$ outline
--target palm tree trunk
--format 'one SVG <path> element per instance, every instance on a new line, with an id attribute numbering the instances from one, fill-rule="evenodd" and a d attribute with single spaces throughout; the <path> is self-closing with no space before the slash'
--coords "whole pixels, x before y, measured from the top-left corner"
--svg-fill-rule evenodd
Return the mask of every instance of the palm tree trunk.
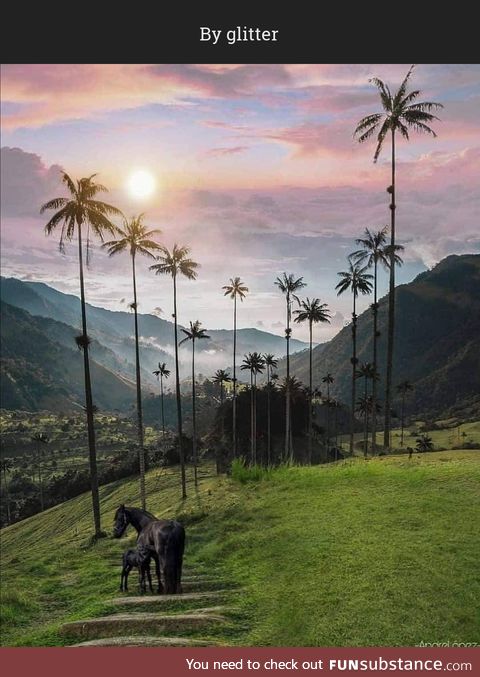
<path id="1" fill-rule="evenodd" d="M 254 374 L 254 401 L 253 414 L 254 414 L 253 418 L 254 448 L 253 446 L 254 452 L 254 465 L 258 464 L 257 463 L 257 399 L 256 378 L 256 374 Z"/>
<path id="2" fill-rule="evenodd" d="M 339 460 L 338 459 L 338 435 L 337 416 L 338 406 L 335 406 L 334 417 L 335 435 L 334 433 L 335 439 L 335 461 Z"/>
<path id="3" fill-rule="evenodd" d="M 82 330 L 82 334 L 84 341 L 83 349 L 84 365 L 85 395 L 86 407 L 89 456 L 90 477 L 95 536 L 101 536 L 101 525 L 98 480 L 96 450 L 94 423 L 93 398 L 92 391 L 90 373 L 88 339 L 86 317 L 86 311 L 83 268 L 83 260 L 81 227 L 81 223 L 77 221 L 78 231 L 79 269 L 81 300 Z"/>
<path id="4" fill-rule="evenodd" d="M 177 305 L 176 275 L 174 273 L 173 278 L 174 302 L 174 329 L 175 351 L 176 394 L 177 410 L 177 422 L 178 442 L 181 472 L 182 499 L 187 498 L 186 487 L 185 460 L 184 458 L 183 441 L 182 416 L 179 368 L 178 339 Z"/>
<path id="5" fill-rule="evenodd" d="M 133 282 L 134 304 L 135 349 L 136 369 L 136 388 L 137 410 L 137 430 L 139 446 L 140 493 L 142 509 L 146 511 L 145 471 L 145 456 L 144 445 L 143 422 L 142 408 L 141 385 L 140 360 L 139 355 L 139 339 L 138 324 L 137 301 L 136 281 L 135 260 L 135 254 L 132 254 L 132 272 Z"/>
<path id="6" fill-rule="evenodd" d="M 365 375 L 364 380 L 364 397 L 365 405 L 364 428 L 364 456 L 366 459 L 368 452 L 368 411 L 367 406 L 368 384 L 367 378 Z"/>
<path id="7" fill-rule="evenodd" d="M 10 501 L 9 492 L 9 488 L 7 478 L 6 466 L 4 466 L 3 469 L 3 474 L 5 490 L 6 505 L 7 513 L 7 521 L 9 525 L 11 522 Z"/>
<path id="8" fill-rule="evenodd" d="M 197 459 L 196 421 L 196 396 L 195 373 L 195 340 L 193 337 L 192 342 L 192 446 L 194 470 L 194 480 L 195 488 L 199 487 L 198 486 Z"/>
<path id="9" fill-rule="evenodd" d="M 267 466 L 270 466 L 271 460 L 271 408 L 270 375 L 270 368 L 267 364 Z"/>
<path id="10" fill-rule="evenodd" d="M 40 504 L 41 512 L 45 511 L 44 510 L 44 505 L 43 484 L 43 480 L 41 466 L 41 460 L 40 451 L 38 451 L 38 476 L 39 484 L 40 500 Z"/>
<path id="11" fill-rule="evenodd" d="M 329 457 L 329 450 L 330 446 L 329 442 L 330 438 L 330 408 L 329 401 L 330 403 L 329 388 L 329 384 L 327 381 L 327 396 L 326 419 L 326 446 L 327 456 L 326 460 L 328 461 Z"/>
<path id="12" fill-rule="evenodd" d="M 385 413 L 384 436 L 384 448 L 390 449 L 391 402 L 392 375 L 393 365 L 394 343 L 395 315 L 395 235 L 395 213 L 396 209 L 395 194 L 395 172 L 396 168 L 395 159 L 395 132 L 392 128 L 391 182 L 391 202 L 390 206 L 391 212 L 391 240 L 389 290 L 388 329 L 387 358 L 386 386 L 385 395 Z"/>
<path id="13" fill-rule="evenodd" d="M 237 421 L 236 412 L 236 388 L 237 384 L 236 377 L 236 295 L 234 295 L 234 317 L 233 340 L 233 400 L 232 404 L 233 420 L 232 431 L 233 453 L 233 457 L 236 458 L 237 456 L 237 434 L 236 425 Z"/>
<path id="14" fill-rule="evenodd" d="M 312 445 L 313 441 L 312 436 L 312 411 L 313 377 L 313 363 L 312 356 L 313 350 L 312 346 L 313 328 L 313 324 L 310 319 L 309 326 L 309 387 L 308 410 L 308 464 L 312 465 Z"/>
<path id="15" fill-rule="evenodd" d="M 378 263 L 375 258 L 374 265 L 374 295 L 373 318 L 373 372 L 374 370 L 372 385 L 372 456 L 376 456 L 376 418 L 377 396 L 377 381 L 376 377 L 377 373 L 377 339 L 378 341 L 377 332 L 378 319 L 377 296 L 377 273 Z"/>
<path id="16" fill-rule="evenodd" d="M 254 465 L 254 400 L 253 379 L 253 371 L 251 371 L 251 464 Z"/>
<path id="17" fill-rule="evenodd" d="M 405 390 L 402 394 L 402 400 L 401 421 L 401 446 L 403 449 L 404 439 L 404 420 L 405 400 Z"/>
<path id="18" fill-rule="evenodd" d="M 286 383 L 286 395 L 285 440 L 285 448 L 284 452 L 286 461 L 294 462 L 291 456 L 291 446 L 290 423 L 290 356 L 289 349 L 290 337 L 289 333 L 290 325 L 290 301 L 289 296 L 287 293 L 286 302 L 287 308 L 286 331 L 286 342 L 287 352 L 286 357 L 287 363 L 286 370 L 287 368 Z"/>
<path id="19" fill-rule="evenodd" d="M 354 447 L 355 408 L 356 390 L 356 324 L 357 320 L 356 315 L 356 295 L 354 291 L 353 298 L 352 329 L 352 374 L 351 405 L 350 428 L 350 446 L 349 444 L 350 453 L 353 457 Z"/>
<path id="20" fill-rule="evenodd" d="M 164 439 L 165 435 L 165 427 L 164 406 L 164 400 L 163 381 L 163 377 L 161 374 L 160 378 L 161 398 L 161 402 L 162 424 L 162 439 Z"/>

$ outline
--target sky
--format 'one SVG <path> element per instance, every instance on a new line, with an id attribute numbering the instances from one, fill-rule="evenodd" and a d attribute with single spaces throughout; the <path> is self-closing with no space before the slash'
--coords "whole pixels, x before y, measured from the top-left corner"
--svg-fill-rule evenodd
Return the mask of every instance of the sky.
<path id="1" fill-rule="evenodd" d="M 331 306 L 332 323 L 315 328 L 315 341 L 328 340 L 349 320 L 351 297 L 336 295 L 337 272 L 347 269 L 347 256 L 366 227 L 377 230 L 388 223 L 389 149 L 387 145 L 378 163 L 373 163 L 374 142 L 359 145 L 352 136 L 358 119 L 380 108 L 377 91 L 368 79 L 375 75 L 397 88 L 411 64 L 273 65 L 10 65 L 2 67 L 2 153 L 1 172 L 2 220 L 2 274 L 44 282 L 62 291 L 78 294 L 78 266 L 74 242 L 61 255 L 56 234 L 47 238 L 42 229 L 47 219 L 38 212 L 43 201 L 65 194 L 59 179 L 62 168 L 76 178 L 96 173 L 109 190 L 104 199 L 119 207 L 129 217 L 143 212 L 146 225 L 162 230 L 158 240 L 169 247 L 175 242 L 190 245 L 193 258 L 201 264 L 197 281 L 180 282 L 179 322 L 199 319 L 206 328 L 229 328 L 232 321 L 232 305 L 220 288 L 238 274 L 251 291 L 239 310 L 238 324 L 283 334 L 285 303 L 273 280 L 284 271 L 305 277 L 304 296 L 317 297 Z M 399 140 L 397 174 L 397 233 L 405 248 L 404 265 L 398 272 L 399 283 L 407 282 L 448 255 L 480 252 L 480 65 L 416 65 L 410 84 L 423 92 L 419 100 L 437 101 L 445 105 L 434 125 L 438 138 L 412 133 L 409 142 Z M 110 258 L 94 242 L 86 282 L 87 301 L 115 310 L 125 309 L 132 298 L 129 256 Z M 146 259 L 138 262 L 139 310 L 171 319 L 171 281 L 152 275 Z M 136 170 L 148 171 L 156 185 L 151 196 L 140 198 L 129 191 L 129 179 Z M 294 337 L 307 339 L 307 326 L 295 326 Z M 381 293 L 386 291 L 387 275 L 381 274 Z"/>

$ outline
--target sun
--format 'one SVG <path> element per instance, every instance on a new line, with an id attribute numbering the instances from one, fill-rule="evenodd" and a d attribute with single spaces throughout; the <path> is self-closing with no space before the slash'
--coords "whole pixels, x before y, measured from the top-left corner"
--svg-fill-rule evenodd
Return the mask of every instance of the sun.
<path id="1" fill-rule="evenodd" d="M 146 170 L 135 170 L 130 176 L 128 180 L 128 189 L 132 197 L 137 198 L 144 198 L 148 197 L 153 193 L 156 184 L 154 176 Z"/>

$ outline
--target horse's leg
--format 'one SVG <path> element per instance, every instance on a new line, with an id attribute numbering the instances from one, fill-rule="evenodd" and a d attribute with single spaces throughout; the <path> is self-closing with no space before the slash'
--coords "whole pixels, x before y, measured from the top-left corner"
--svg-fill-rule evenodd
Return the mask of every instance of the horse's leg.
<path id="1" fill-rule="evenodd" d="M 156 571 L 158 586 L 157 590 L 158 594 L 163 594 L 163 587 L 161 577 L 160 566 L 158 554 L 157 552 L 154 557 L 155 561 Z"/>
<path id="2" fill-rule="evenodd" d="M 121 591 L 123 592 L 123 585 L 124 581 L 125 569 L 126 568 L 122 567 L 121 577 L 120 590 Z"/>
<path id="3" fill-rule="evenodd" d="M 140 594 L 143 594 L 142 595 L 146 592 L 145 577 L 145 569 L 143 564 L 139 564 L 141 565 L 138 567 L 139 573 L 139 580 Z"/>
<path id="4" fill-rule="evenodd" d="M 150 563 L 149 561 L 146 567 L 146 571 L 148 580 L 149 588 L 150 592 L 153 592 L 152 581 L 150 567 Z"/>

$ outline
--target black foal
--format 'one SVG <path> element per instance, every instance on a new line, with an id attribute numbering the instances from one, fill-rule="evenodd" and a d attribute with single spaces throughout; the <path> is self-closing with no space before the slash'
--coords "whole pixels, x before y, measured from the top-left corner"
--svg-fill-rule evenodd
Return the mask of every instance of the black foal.
<path id="1" fill-rule="evenodd" d="M 150 568 L 150 561 L 152 556 L 151 549 L 145 546 L 140 546 L 139 548 L 127 550 L 122 556 L 122 569 L 120 591 L 128 591 L 128 578 L 129 574 L 133 568 L 138 568 L 139 572 L 139 577 L 140 593 L 146 593 L 146 586 L 145 575 L 148 579 L 150 592 L 153 592 Z"/>

